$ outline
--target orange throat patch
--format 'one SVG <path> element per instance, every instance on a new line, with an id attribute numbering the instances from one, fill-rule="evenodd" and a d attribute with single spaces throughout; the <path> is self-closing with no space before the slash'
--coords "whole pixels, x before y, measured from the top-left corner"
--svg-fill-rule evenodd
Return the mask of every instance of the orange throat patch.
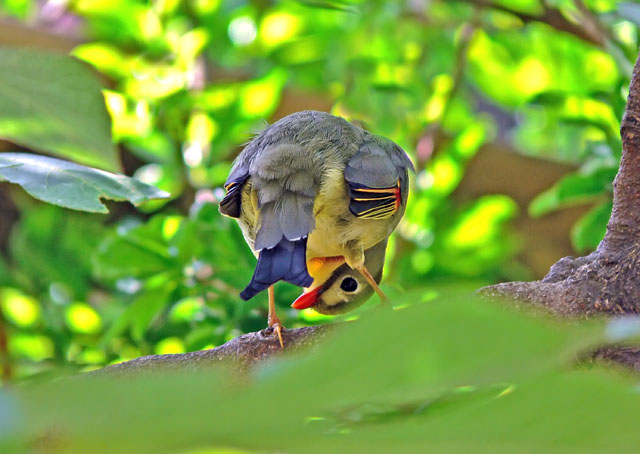
<path id="1" fill-rule="evenodd" d="M 307 269 L 309 273 L 314 280 L 310 287 L 305 289 L 305 293 L 313 290 L 324 284 L 335 270 L 345 262 L 344 256 L 334 256 L 332 257 L 317 257 L 307 260 Z"/>

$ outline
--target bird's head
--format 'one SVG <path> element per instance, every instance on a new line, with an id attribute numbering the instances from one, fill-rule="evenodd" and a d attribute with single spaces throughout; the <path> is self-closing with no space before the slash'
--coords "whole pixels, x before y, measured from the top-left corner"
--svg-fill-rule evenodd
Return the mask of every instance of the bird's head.
<path id="1" fill-rule="evenodd" d="M 316 311 L 323 314 L 332 315 L 348 312 L 362 305 L 374 293 L 373 289 L 359 271 L 351 268 L 345 263 L 343 258 L 333 258 L 326 260 L 319 260 L 308 265 L 309 272 L 315 280 L 291 306 L 296 309 L 305 309 L 311 307 Z M 365 265 L 377 283 L 381 280 L 387 240 L 365 251 Z"/>

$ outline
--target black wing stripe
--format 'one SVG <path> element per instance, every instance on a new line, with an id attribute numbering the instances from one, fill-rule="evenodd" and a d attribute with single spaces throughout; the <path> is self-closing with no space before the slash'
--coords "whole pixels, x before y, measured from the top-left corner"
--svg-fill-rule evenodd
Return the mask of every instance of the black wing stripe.
<path id="1" fill-rule="evenodd" d="M 241 211 L 241 205 L 242 187 L 245 180 L 237 182 L 231 182 L 224 187 L 227 191 L 226 195 L 220 203 L 220 212 L 228 216 L 239 219 Z"/>
<path id="2" fill-rule="evenodd" d="M 371 188 L 361 184 L 348 182 L 349 195 L 350 199 L 349 210 L 357 217 L 367 219 L 386 219 L 390 217 L 397 211 L 400 200 L 400 180 L 395 186 L 382 188 Z"/>

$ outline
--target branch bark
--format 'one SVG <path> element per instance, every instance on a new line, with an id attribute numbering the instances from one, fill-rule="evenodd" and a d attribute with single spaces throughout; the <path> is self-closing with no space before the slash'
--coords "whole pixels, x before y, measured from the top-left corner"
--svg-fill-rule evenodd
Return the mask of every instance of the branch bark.
<path id="1" fill-rule="evenodd" d="M 4 46 L 27 47 L 64 53 L 68 53 L 75 47 L 83 42 L 82 38 L 77 36 L 71 36 L 53 33 L 36 27 L 32 27 L 16 20 L 12 20 L 7 18 L 0 18 L 0 44 Z"/>
<path id="2" fill-rule="evenodd" d="M 281 348 L 277 338 L 269 329 L 243 335 L 231 340 L 220 346 L 212 349 L 180 354 L 151 355 L 116 364 L 91 372 L 91 374 L 118 376 L 137 376 L 162 371 L 195 371 L 223 364 L 228 366 L 236 373 L 242 373 L 259 363 L 267 359 L 278 356 L 284 352 L 288 353 L 302 349 L 310 348 L 318 342 L 326 338 L 336 325 L 321 325 L 284 330 L 282 334 L 285 348 Z"/>
<path id="3" fill-rule="evenodd" d="M 194 372 L 213 367 L 226 366 L 234 375 L 239 377 L 263 361 L 287 353 L 316 348 L 323 343 L 334 329 L 336 325 L 332 324 L 285 330 L 283 334 L 285 349 L 281 348 L 275 336 L 267 330 L 245 334 L 229 341 L 221 346 L 211 349 L 180 354 L 151 355 L 112 365 L 88 373 L 93 376 L 106 376 L 120 378 L 132 378 L 160 372 Z M 622 366 L 640 372 L 640 348 L 612 346 L 604 346 L 592 352 L 587 352 L 577 361 L 582 362 L 604 362 Z"/>

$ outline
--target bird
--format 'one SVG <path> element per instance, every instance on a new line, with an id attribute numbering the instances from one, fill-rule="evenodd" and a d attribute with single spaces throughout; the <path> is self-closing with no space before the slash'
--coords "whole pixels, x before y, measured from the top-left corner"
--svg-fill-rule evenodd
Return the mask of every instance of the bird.
<path id="1" fill-rule="evenodd" d="M 291 114 L 266 127 L 250 141 L 235 159 L 225 184 L 226 194 L 218 206 L 222 214 L 237 220 L 246 241 L 258 260 L 251 280 L 239 296 L 245 301 L 266 289 L 268 293 L 268 327 L 277 334 L 280 346 L 284 347 L 282 336 L 283 327 L 275 308 L 274 283 L 284 281 L 304 288 L 303 293 L 291 304 L 294 309 L 312 308 L 319 313 L 328 314 L 344 313 L 361 305 L 375 292 L 386 302 L 386 297 L 378 285 L 381 279 L 388 238 L 398 224 L 405 211 L 409 186 L 408 172 L 415 170 L 410 159 L 403 149 L 389 139 L 376 135 L 339 117 L 325 112 L 307 110 Z"/>

